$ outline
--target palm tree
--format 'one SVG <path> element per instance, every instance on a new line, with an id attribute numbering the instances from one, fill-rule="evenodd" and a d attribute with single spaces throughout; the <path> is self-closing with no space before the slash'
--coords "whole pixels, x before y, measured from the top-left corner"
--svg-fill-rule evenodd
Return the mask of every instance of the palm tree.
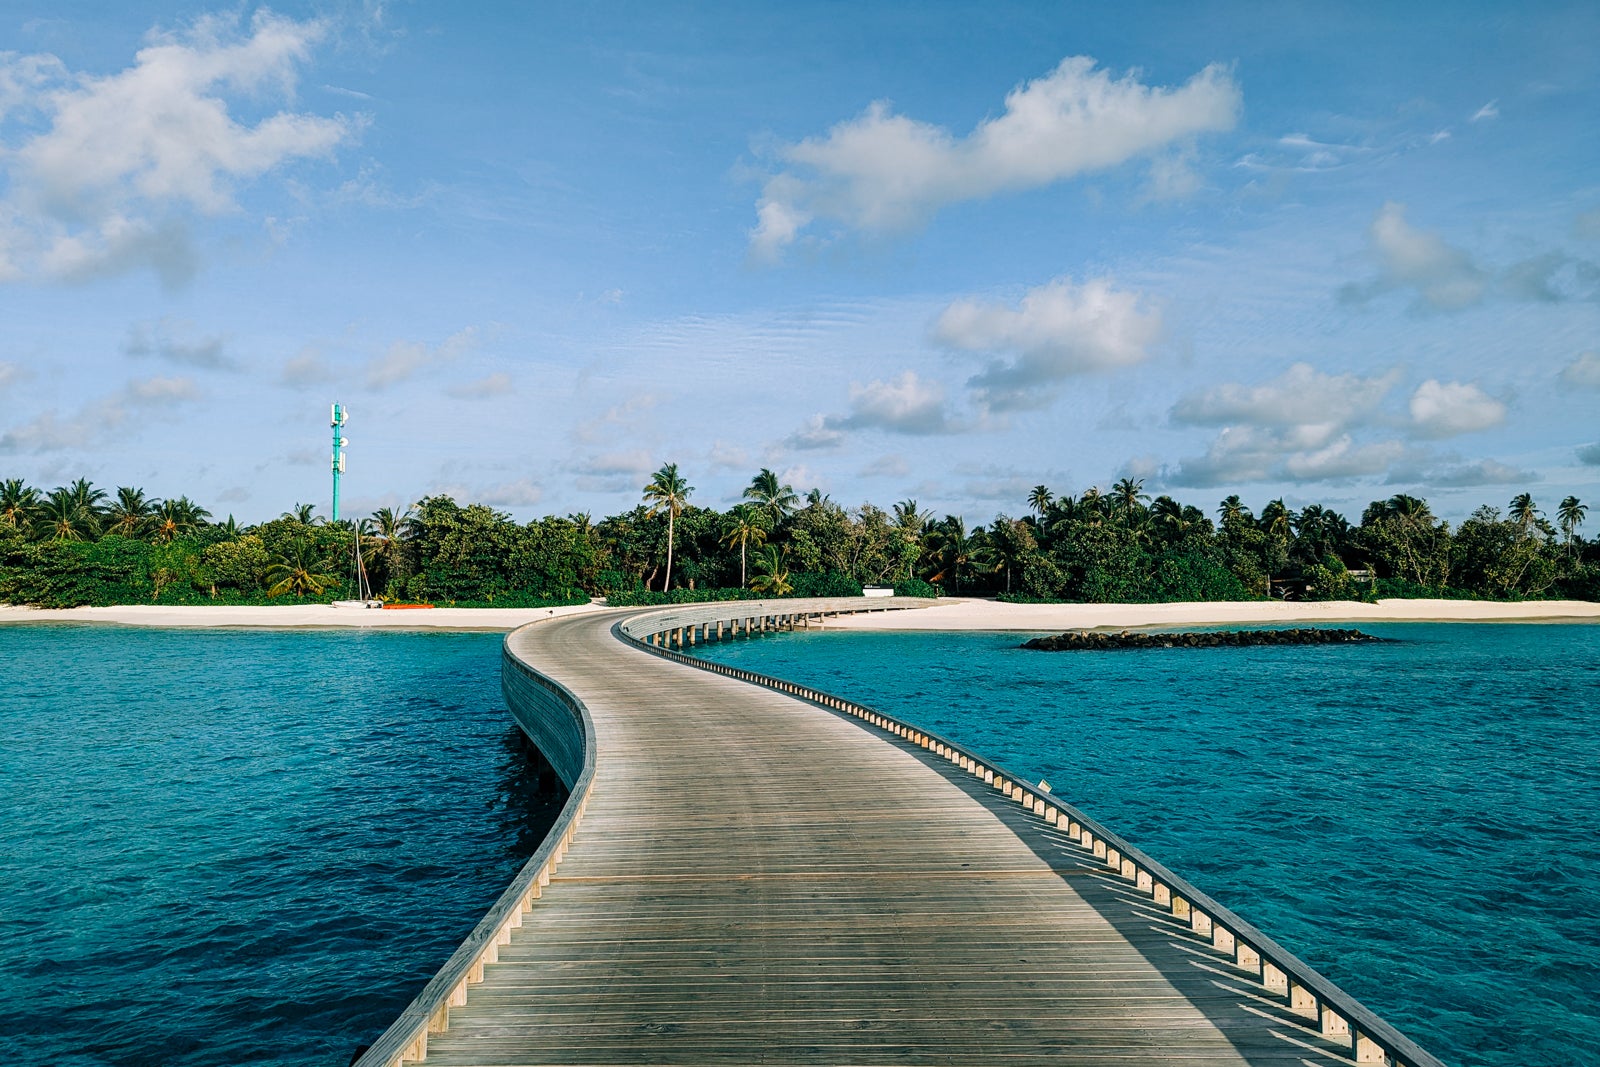
<path id="1" fill-rule="evenodd" d="M 266 578 L 269 583 L 268 596 L 276 596 L 286 593 L 299 596 L 320 594 L 338 579 L 316 569 L 319 565 L 315 558 L 315 548 L 306 538 L 295 538 L 286 549 L 275 557 L 266 570 Z"/>
<path id="2" fill-rule="evenodd" d="M 968 535 L 963 517 L 951 514 L 936 525 L 930 533 L 932 564 L 928 580 L 939 582 L 949 581 L 954 592 L 959 593 L 962 578 L 988 566 L 989 562 L 987 547 L 979 532 Z"/>
<path id="3" fill-rule="evenodd" d="M 412 527 L 414 513 L 409 507 L 398 513 L 390 507 L 383 507 L 375 511 L 369 520 L 364 520 L 358 531 L 366 541 L 365 565 L 371 570 L 375 563 L 381 563 L 382 576 L 385 584 L 396 575 L 401 542 L 407 538 Z"/>
<path id="4" fill-rule="evenodd" d="M 1054 501 L 1054 495 L 1045 485 L 1041 484 L 1034 487 L 1027 498 L 1027 502 L 1030 508 L 1038 513 L 1039 517 L 1042 519 Z"/>
<path id="5" fill-rule="evenodd" d="M 85 517 L 93 522 L 97 528 L 103 511 L 102 503 L 108 498 L 106 492 L 95 488 L 87 479 L 81 478 L 67 486 L 66 490 L 77 507 Z"/>
<path id="6" fill-rule="evenodd" d="M 97 516 L 82 504 L 80 495 L 73 492 L 72 487 L 59 487 L 50 493 L 40 508 L 35 519 L 35 535 L 45 539 L 76 541 L 91 539 L 99 533 Z"/>
<path id="7" fill-rule="evenodd" d="M 163 501 L 157 508 L 151 524 L 157 541 L 168 542 L 181 535 L 193 533 L 210 518 L 210 512 L 181 495 L 178 499 Z"/>
<path id="8" fill-rule="evenodd" d="M 314 515 L 314 505 L 297 503 L 291 510 L 283 513 L 280 519 L 298 522 L 304 525 L 320 525 L 325 521 L 322 517 Z"/>
<path id="9" fill-rule="evenodd" d="M 669 590 L 673 554 L 675 518 L 681 513 L 693 489 L 679 473 L 676 464 L 670 462 L 657 471 L 643 491 L 644 502 L 649 505 L 648 515 L 653 517 L 665 511 L 669 517 L 668 550 L 663 592 Z"/>
<path id="10" fill-rule="evenodd" d="M 770 520 L 774 531 L 778 530 L 782 524 L 798 507 L 799 499 L 790 485 L 781 483 L 777 475 L 769 468 L 762 468 L 742 494 L 744 499 L 752 502 L 765 513 Z"/>
<path id="11" fill-rule="evenodd" d="M 1150 498 L 1142 491 L 1143 481 L 1124 476 L 1113 486 L 1112 497 L 1120 507 L 1126 523 L 1132 526 L 1135 514 L 1143 502 Z"/>
<path id="12" fill-rule="evenodd" d="M 1107 499 L 1098 486 L 1091 486 L 1082 494 L 1075 509 L 1076 516 L 1082 520 L 1096 524 L 1107 516 L 1109 504 Z"/>
<path id="13" fill-rule="evenodd" d="M 26 532 L 37 515 L 41 504 L 39 490 L 24 483 L 22 479 L 10 479 L 0 483 L 0 523 L 16 530 Z"/>
<path id="14" fill-rule="evenodd" d="M 920 538 L 932 516 L 932 512 L 919 510 L 917 500 L 909 499 L 895 504 L 893 509 L 894 517 L 894 524 L 900 531 L 913 538 Z"/>
<path id="15" fill-rule="evenodd" d="M 130 487 L 117 487 L 115 501 L 106 509 L 107 531 L 128 538 L 136 537 L 147 529 L 156 510 L 155 502 L 147 500 L 142 489 Z"/>
<path id="16" fill-rule="evenodd" d="M 1529 493 L 1525 492 L 1514 497 L 1510 503 L 1509 518 L 1520 525 L 1525 535 L 1541 515 Z"/>
<path id="17" fill-rule="evenodd" d="M 1588 508 L 1575 496 L 1570 495 L 1561 501 L 1558 510 L 1558 521 L 1565 535 L 1566 541 L 1570 552 L 1573 543 L 1576 528 L 1583 524 Z"/>
<path id="18" fill-rule="evenodd" d="M 747 548 L 752 545 L 758 548 L 766 541 L 767 531 L 760 523 L 760 513 L 754 506 L 747 504 L 738 504 L 731 510 L 725 520 L 722 542 L 729 546 L 738 545 L 741 553 L 741 589 L 747 584 L 746 558 Z"/>
<path id="19" fill-rule="evenodd" d="M 774 596 L 783 596 L 792 592 L 787 563 L 787 549 L 780 550 L 779 546 L 767 545 L 764 551 L 758 551 L 755 557 L 755 567 L 758 573 L 750 582 L 750 588 L 755 591 Z"/>
<path id="20" fill-rule="evenodd" d="M 1244 518 L 1246 511 L 1241 499 L 1236 493 L 1221 500 L 1218 510 L 1219 518 L 1225 523 L 1229 521 Z"/>
<path id="21" fill-rule="evenodd" d="M 1187 532 L 1190 525 L 1184 514 L 1183 506 L 1170 496 L 1164 494 L 1155 498 L 1150 507 L 1150 512 L 1158 526 L 1176 538 L 1180 538 Z"/>

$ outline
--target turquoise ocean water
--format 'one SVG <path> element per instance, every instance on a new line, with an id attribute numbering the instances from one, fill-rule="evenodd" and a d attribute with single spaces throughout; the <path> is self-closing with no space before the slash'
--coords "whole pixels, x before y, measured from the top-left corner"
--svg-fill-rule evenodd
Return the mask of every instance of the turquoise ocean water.
<path id="1" fill-rule="evenodd" d="M 1025 634 L 812 632 L 700 647 L 696 654 L 851 697 L 963 743 L 1026 778 L 1047 778 L 1056 792 L 1141 846 L 1283 943 L 1449 1064 L 1465 1067 L 1557 1067 L 1600 1062 L 1600 637 L 1600 625 L 1363 625 L 1394 642 L 1376 645 L 1050 653 L 1017 649 Z"/>
<path id="2" fill-rule="evenodd" d="M 562 799 L 559 782 L 523 749 L 499 694 L 499 634 L 194 631 L 30 626 L 0 629 L 0 986 L 12 994 L 2 1051 L 8 1064 L 93 1065 L 348 1064 L 352 1051 L 388 1025 L 481 917 L 544 835 Z"/>

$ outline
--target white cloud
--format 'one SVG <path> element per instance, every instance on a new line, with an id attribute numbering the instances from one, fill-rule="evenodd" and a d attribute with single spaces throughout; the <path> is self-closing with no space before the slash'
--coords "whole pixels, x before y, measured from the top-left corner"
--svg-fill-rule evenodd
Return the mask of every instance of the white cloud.
<path id="1" fill-rule="evenodd" d="M 1499 117 L 1498 100 L 1491 100 L 1478 109 L 1470 118 L 1469 121 L 1476 122 L 1493 119 Z"/>
<path id="2" fill-rule="evenodd" d="M 1581 354 L 1560 372 L 1560 380 L 1566 385 L 1583 388 L 1600 388 L 1600 352 L 1588 351 Z"/>
<path id="3" fill-rule="evenodd" d="M 1600 442 L 1580 447 L 1576 453 L 1577 458 L 1585 465 L 1600 466 Z"/>
<path id="4" fill-rule="evenodd" d="M 196 259 L 182 213 L 216 216 L 234 210 L 233 188 L 293 160 L 325 156 L 353 135 L 358 124 L 341 116 L 331 118 L 283 110 L 247 126 L 230 114 L 229 97 L 247 99 L 253 108 L 271 97 L 292 98 L 297 75 L 328 28 L 322 21 L 297 22 L 260 9 L 244 28 L 238 17 L 204 16 L 182 33 L 152 34 L 130 67 L 111 75 L 72 73 L 51 56 L 0 56 L 0 110 L 28 116 L 29 134 L 0 153 L 10 187 L 0 215 L 12 275 L 36 274 L 63 280 L 83 280 L 148 266 L 168 285 L 179 285 L 194 274 Z"/>
<path id="5" fill-rule="evenodd" d="M 1043 407 L 1053 399 L 1053 386 L 1070 376 L 1137 364 L 1145 360 L 1164 330 L 1159 312 L 1145 308 L 1140 294 L 1114 289 L 1109 279 L 1094 279 L 1079 286 L 1063 277 L 1028 291 L 1017 306 L 960 299 L 945 309 L 934 326 L 934 339 L 949 347 L 964 351 L 1014 354 L 1011 362 L 994 361 L 968 382 L 980 407 L 995 412 Z"/>
<path id="6" fill-rule="evenodd" d="M 1393 440 L 1359 443 L 1349 431 L 1375 419 L 1380 406 L 1400 379 L 1398 370 L 1372 377 L 1322 374 L 1307 363 L 1297 363 L 1273 380 L 1253 387 L 1230 383 L 1182 395 L 1171 412 L 1174 424 L 1223 426 L 1203 456 L 1183 459 L 1167 480 L 1179 486 L 1204 487 L 1274 480 L 1312 482 L 1364 477 L 1382 473 L 1405 454 L 1405 445 Z"/>
<path id="7" fill-rule="evenodd" d="M 126 355 L 137 358 L 155 357 L 177 364 L 212 370 L 230 370 L 238 367 L 226 352 L 226 337 L 222 335 L 195 336 L 194 325 L 186 321 L 164 317 L 154 324 L 136 323 L 131 327 L 123 348 Z"/>
<path id="8" fill-rule="evenodd" d="M 365 368 L 366 385 L 369 389 L 380 390 L 408 379 L 427 367 L 453 361 L 477 345 L 478 333 L 477 328 L 469 326 L 448 337 L 435 348 L 418 342 L 406 341 L 395 341 L 383 355 L 370 361 Z"/>
<path id="9" fill-rule="evenodd" d="M 1405 205 L 1389 202 L 1380 209 L 1369 229 L 1370 250 L 1379 267 L 1379 275 L 1366 283 L 1346 285 L 1341 291 L 1341 297 L 1349 302 L 1361 303 L 1391 291 L 1409 291 L 1415 294 L 1417 309 L 1443 311 L 1460 309 L 1482 302 L 1487 288 L 1488 276 L 1464 251 L 1448 244 L 1437 235 L 1416 229 L 1405 220 Z"/>
<path id="10" fill-rule="evenodd" d="M 1228 68 L 1210 64 L 1180 87 L 1151 87 L 1140 82 L 1134 72 L 1116 80 L 1087 56 L 1066 57 L 1051 73 L 1016 88 L 1006 97 L 1004 114 L 984 120 L 967 136 L 959 138 L 943 127 L 894 114 L 886 101 L 873 102 L 860 116 L 834 126 L 827 135 L 784 146 L 776 153 L 787 168 L 769 178 L 757 206 L 757 224 L 750 234 L 753 253 L 774 258 L 819 219 L 858 229 L 881 232 L 907 229 L 947 204 L 1046 185 L 1088 171 L 1103 170 L 1171 145 L 1183 145 L 1200 134 L 1231 129 L 1237 121 L 1243 96 Z"/>
<path id="11" fill-rule="evenodd" d="M 1400 377 L 1398 370 L 1376 377 L 1322 374 L 1307 363 L 1296 363 L 1276 379 L 1255 387 L 1229 383 L 1181 396 L 1171 413 L 1175 422 L 1197 425 L 1221 425 L 1237 423 L 1271 426 L 1328 425 L 1342 427 L 1368 416 L 1384 400 Z"/>
<path id="12" fill-rule="evenodd" d="M 913 371 L 907 370 L 890 379 L 850 384 L 850 412 L 842 414 L 814 416 L 782 442 L 787 447 L 802 449 L 827 449 L 841 444 L 849 431 L 873 430 L 917 436 L 963 432 L 966 427 L 950 417 L 946 408 L 944 387 L 939 383 L 922 379 Z"/>
<path id="13" fill-rule="evenodd" d="M 846 435 L 842 430 L 829 425 L 828 417 L 818 414 L 808 419 L 806 423 L 783 440 L 782 445 L 792 448 L 806 450 L 817 450 L 834 448 L 843 443 Z"/>
<path id="14" fill-rule="evenodd" d="M 1399 441 L 1385 441 L 1356 446 L 1349 434 L 1343 434 L 1323 448 L 1289 455 L 1284 461 L 1283 469 L 1297 481 L 1321 481 L 1373 475 L 1381 473 L 1404 454 L 1405 448 Z"/>
<path id="15" fill-rule="evenodd" d="M 1324 425 L 1293 427 L 1230 426 L 1222 428 L 1203 456 L 1186 458 L 1165 479 L 1171 485 L 1196 488 L 1267 481 L 1313 482 L 1345 479 L 1378 474 L 1404 455 L 1404 446 L 1393 440 L 1357 445 L 1349 434 L 1341 433 L 1337 426 Z"/>
<path id="16" fill-rule="evenodd" d="M 1430 379 L 1421 384 L 1411 398 L 1409 404 L 1413 432 L 1422 437 L 1441 438 L 1484 430 L 1503 423 L 1507 408 L 1504 403 L 1484 393 L 1476 385 L 1469 383 L 1446 382 Z"/>
<path id="17" fill-rule="evenodd" d="M 0 394 L 24 378 L 26 374 L 22 367 L 13 363 L 0 361 Z"/>
<path id="18" fill-rule="evenodd" d="M 451 396 L 464 399 L 486 399 L 506 395 L 513 391 L 514 387 L 510 376 L 503 372 L 497 372 L 480 379 L 449 387 L 446 391 Z"/>
<path id="19" fill-rule="evenodd" d="M 52 410 L 44 412 L 30 421 L 7 430 L 0 437 L 0 453 L 32 452 L 39 453 L 91 447 L 104 441 L 141 411 L 174 407 L 198 399 L 200 394 L 193 381 L 183 377 L 153 377 L 131 381 L 117 392 L 86 405 L 76 413 L 63 417 Z"/>

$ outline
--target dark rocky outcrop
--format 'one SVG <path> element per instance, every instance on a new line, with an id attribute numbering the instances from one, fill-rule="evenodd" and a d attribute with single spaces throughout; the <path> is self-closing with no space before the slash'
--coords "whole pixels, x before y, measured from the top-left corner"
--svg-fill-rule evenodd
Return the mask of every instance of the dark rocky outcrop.
<path id="1" fill-rule="evenodd" d="M 1268 645 L 1312 645 L 1375 642 L 1385 640 L 1353 629 L 1294 628 L 1290 629 L 1188 632 L 1076 631 L 1028 640 L 1020 647 L 1037 650 L 1056 651 L 1107 650 L 1145 648 L 1173 648 L 1234 647 Z"/>

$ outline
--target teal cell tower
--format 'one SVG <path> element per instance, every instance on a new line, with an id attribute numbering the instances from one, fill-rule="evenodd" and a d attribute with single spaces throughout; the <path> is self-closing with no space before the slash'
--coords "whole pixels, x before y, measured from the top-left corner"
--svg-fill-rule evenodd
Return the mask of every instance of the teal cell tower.
<path id="1" fill-rule="evenodd" d="M 345 467 L 344 448 L 349 443 L 343 435 L 343 428 L 347 419 L 347 409 L 336 402 L 332 405 L 331 414 L 332 438 L 332 492 L 331 521 L 339 522 L 340 502 L 340 483 Z"/>

